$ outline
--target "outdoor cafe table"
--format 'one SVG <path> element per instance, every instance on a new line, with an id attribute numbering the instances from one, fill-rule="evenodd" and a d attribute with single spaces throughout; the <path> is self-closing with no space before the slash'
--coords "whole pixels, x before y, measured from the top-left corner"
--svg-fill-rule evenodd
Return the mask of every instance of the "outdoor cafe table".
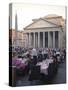
<path id="1" fill-rule="evenodd" d="M 35 65 L 40 66 L 40 72 L 46 75 L 48 75 L 48 71 L 49 63 L 53 63 L 53 60 L 51 59 L 47 59 L 41 62 L 39 62 Z"/>
<path id="2" fill-rule="evenodd" d="M 53 63 L 54 60 L 52 59 L 47 59 L 44 61 L 42 61 L 48 64 L 51 63 Z"/>
<path id="3" fill-rule="evenodd" d="M 25 59 L 19 58 L 15 59 L 17 60 L 11 61 L 14 63 L 12 64 L 16 66 L 16 68 L 20 69 L 20 68 L 24 69 L 28 64 L 28 60 L 24 58 Z"/>

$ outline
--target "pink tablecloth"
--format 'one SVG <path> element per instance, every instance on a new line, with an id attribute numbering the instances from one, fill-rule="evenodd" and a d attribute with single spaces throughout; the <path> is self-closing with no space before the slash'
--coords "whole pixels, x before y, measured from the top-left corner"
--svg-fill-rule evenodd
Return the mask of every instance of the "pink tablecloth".
<path id="1" fill-rule="evenodd" d="M 19 68 L 25 69 L 25 67 L 26 67 L 28 63 L 27 64 L 27 59 L 23 59 L 22 61 L 22 58 L 18 58 L 12 61 L 12 65 L 16 66 L 16 68 L 21 69 Z"/>

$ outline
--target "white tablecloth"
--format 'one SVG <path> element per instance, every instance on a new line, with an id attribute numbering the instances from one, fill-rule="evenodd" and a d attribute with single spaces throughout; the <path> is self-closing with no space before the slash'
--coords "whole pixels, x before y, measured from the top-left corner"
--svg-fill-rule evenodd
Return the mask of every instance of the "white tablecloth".
<path id="1" fill-rule="evenodd" d="M 46 59 L 45 61 L 47 64 L 52 63 L 53 63 L 53 59 Z"/>
<path id="2" fill-rule="evenodd" d="M 38 62 L 37 65 L 38 66 L 39 64 L 40 68 L 41 73 L 46 74 L 44 75 L 48 75 L 48 71 L 49 63 L 53 63 L 53 60 L 51 59 L 47 59 L 41 62 Z"/>

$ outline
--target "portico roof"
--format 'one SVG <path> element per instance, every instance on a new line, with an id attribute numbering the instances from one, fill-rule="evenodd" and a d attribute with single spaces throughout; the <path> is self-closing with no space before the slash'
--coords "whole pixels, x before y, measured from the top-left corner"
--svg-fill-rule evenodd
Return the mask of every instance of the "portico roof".
<path id="1" fill-rule="evenodd" d="M 54 15 L 56 14 L 51 14 L 47 15 L 47 16 L 36 19 L 33 19 L 33 23 L 30 24 L 23 29 L 25 30 L 34 28 L 38 28 L 49 27 L 57 27 L 62 26 L 60 27 L 64 26 L 64 20 L 62 16 Z"/>

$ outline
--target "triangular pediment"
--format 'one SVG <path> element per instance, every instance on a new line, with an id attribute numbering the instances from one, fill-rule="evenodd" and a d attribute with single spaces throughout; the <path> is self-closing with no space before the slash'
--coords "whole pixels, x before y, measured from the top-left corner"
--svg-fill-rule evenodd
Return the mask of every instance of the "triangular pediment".
<path id="1" fill-rule="evenodd" d="M 27 29 L 38 28 L 51 27 L 56 27 L 57 25 L 46 20 L 40 18 L 39 20 L 35 21 L 31 24 L 25 27 L 24 29 Z"/>

